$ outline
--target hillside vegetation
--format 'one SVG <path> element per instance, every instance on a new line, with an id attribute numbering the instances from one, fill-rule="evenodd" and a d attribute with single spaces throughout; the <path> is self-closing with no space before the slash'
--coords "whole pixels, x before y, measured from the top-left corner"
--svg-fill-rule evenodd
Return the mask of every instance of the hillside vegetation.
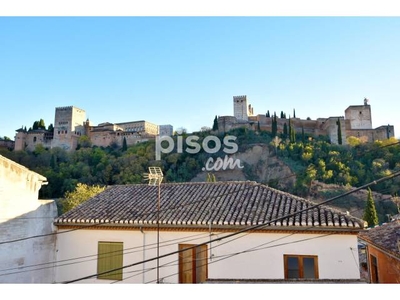
<path id="1" fill-rule="evenodd" d="M 230 156 L 235 159 L 239 159 L 243 168 L 230 169 L 213 172 L 217 181 L 228 180 L 253 180 L 316 201 L 321 201 L 354 187 L 359 187 L 378 179 L 400 171 L 400 142 L 393 138 L 383 141 L 376 141 L 372 143 L 363 143 L 360 139 L 350 138 L 346 146 L 330 144 L 326 137 L 313 138 L 300 134 L 289 135 L 282 134 L 273 136 L 270 132 L 237 129 L 223 135 L 213 132 L 197 132 L 192 134 L 199 136 L 199 145 L 205 136 L 216 135 L 222 140 L 225 135 L 232 135 L 237 137 L 238 152 Z M 61 198 L 76 187 L 78 183 L 103 186 L 119 184 L 145 183 L 143 174 L 148 172 L 148 166 L 160 166 L 164 173 L 164 182 L 206 181 L 208 172 L 202 170 L 209 158 L 226 157 L 222 147 L 217 153 L 209 154 L 202 149 L 196 154 L 186 153 L 184 144 L 182 153 L 177 153 L 176 147 L 171 153 L 163 154 L 160 161 L 155 161 L 155 142 L 151 141 L 121 148 L 114 146 L 105 148 L 93 147 L 83 138 L 76 152 L 67 152 L 58 148 L 46 149 L 39 145 L 33 152 L 0 149 L 0 154 L 13 160 L 46 177 L 49 183 L 40 190 L 40 197 L 44 199 Z M 385 221 L 386 215 L 399 213 L 396 205 L 391 199 L 399 193 L 400 183 L 398 177 L 370 186 L 371 190 L 375 192 L 376 200 L 385 199 L 385 203 L 377 205 L 378 214 L 381 222 Z M 336 201 L 333 205 L 348 210 L 355 209 L 362 210 L 364 198 L 360 193 Z M 188 134 L 183 134 L 182 138 L 183 142 Z M 213 149 L 213 142 L 209 142 L 209 147 Z"/>

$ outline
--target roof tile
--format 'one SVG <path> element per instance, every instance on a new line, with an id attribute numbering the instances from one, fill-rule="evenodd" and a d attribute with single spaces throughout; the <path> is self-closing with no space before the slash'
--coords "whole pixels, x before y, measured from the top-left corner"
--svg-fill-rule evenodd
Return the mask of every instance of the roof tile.
<path id="1" fill-rule="evenodd" d="M 269 187 L 258 183 L 248 181 L 234 182 L 223 182 L 169 183 L 160 185 L 160 224 L 191 226 L 208 226 L 211 220 L 213 225 L 227 226 L 249 226 L 271 222 L 268 226 L 296 227 L 322 226 L 326 228 L 351 229 L 363 228 L 364 221 L 351 216 L 327 206 L 319 206 L 284 219 L 280 218 L 308 208 L 316 204 L 307 200 Z M 120 185 L 110 186 L 106 190 L 54 220 L 56 225 L 75 224 L 111 223 L 124 224 L 157 224 L 158 187 L 141 184 L 136 185 Z"/>

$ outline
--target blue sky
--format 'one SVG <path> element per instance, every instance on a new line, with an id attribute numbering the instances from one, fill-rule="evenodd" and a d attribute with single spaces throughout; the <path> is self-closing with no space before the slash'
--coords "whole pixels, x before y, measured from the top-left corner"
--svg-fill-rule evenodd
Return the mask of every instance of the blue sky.
<path id="1" fill-rule="evenodd" d="M 365 96 L 370 100 L 373 127 L 390 124 L 395 126 L 396 137 L 400 136 L 399 100 L 400 92 L 400 17 L 314 17 L 282 16 L 214 17 L 210 16 L 116 17 L 24 17 L 2 16 L 0 20 L 0 93 L 1 106 L 0 135 L 14 138 L 15 130 L 23 125 L 29 127 L 42 117 L 47 125 L 54 122 L 55 107 L 72 105 L 85 110 L 89 119 L 96 125 L 103 122 L 121 122 L 145 120 L 158 124 L 172 124 L 174 128 L 183 127 L 190 132 L 199 130 L 203 126 L 211 126 L 215 115 L 233 115 L 232 96 L 246 95 L 256 114 L 284 111 L 289 116 L 295 108 L 297 117 L 314 119 L 319 117 L 344 116 L 345 109 L 351 105 L 362 105 Z"/>

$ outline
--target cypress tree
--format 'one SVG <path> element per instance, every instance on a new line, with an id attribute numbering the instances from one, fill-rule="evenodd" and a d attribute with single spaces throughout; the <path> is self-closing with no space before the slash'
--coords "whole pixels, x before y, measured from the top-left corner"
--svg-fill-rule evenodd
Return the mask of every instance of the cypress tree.
<path id="1" fill-rule="evenodd" d="M 296 141 L 295 129 L 294 128 L 291 124 L 291 120 L 289 116 L 289 138 L 291 143 L 295 143 Z"/>
<path id="2" fill-rule="evenodd" d="M 274 115 L 272 119 L 272 126 L 271 124 L 272 135 L 274 138 L 277 134 L 277 120 L 276 113 L 274 113 Z"/>
<path id="3" fill-rule="evenodd" d="M 125 137 L 124 136 L 122 150 L 123 152 L 127 150 L 128 146 L 127 148 L 127 142 Z"/>
<path id="4" fill-rule="evenodd" d="M 372 192 L 369 187 L 368 190 L 368 196 L 366 205 L 364 211 L 363 220 L 367 222 L 369 227 L 371 227 L 377 225 L 378 225 L 378 218 L 376 210 L 374 201 L 372 196 Z"/>
<path id="5" fill-rule="evenodd" d="M 293 108 L 293 118 L 296 118 L 295 108 L 294 110 Z"/>
<path id="6" fill-rule="evenodd" d="M 215 116 L 212 129 L 214 131 L 218 130 L 218 120 L 217 116 Z"/>
<path id="7" fill-rule="evenodd" d="M 269 109 L 266 114 L 266 117 L 269 118 L 270 118 L 270 114 Z"/>
<path id="8" fill-rule="evenodd" d="M 283 136 L 286 138 L 288 134 L 288 129 L 286 121 L 284 124 L 283 131 Z"/>
<path id="9" fill-rule="evenodd" d="M 337 123 L 338 127 L 337 131 L 338 137 L 338 144 L 341 145 L 342 145 L 342 138 L 341 127 L 340 120 L 338 117 Z"/>

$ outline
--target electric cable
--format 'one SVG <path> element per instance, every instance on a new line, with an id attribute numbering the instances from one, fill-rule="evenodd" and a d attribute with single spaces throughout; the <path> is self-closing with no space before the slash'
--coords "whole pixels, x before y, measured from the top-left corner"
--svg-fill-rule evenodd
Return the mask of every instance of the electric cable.
<path id="1" fill-rule="evenodd" d="M 131 264 L 103 272 L 94 274 L 71 280 L 65 281 L 62 283 L 71 283 L 87 279 L 112 272 L 131 267 L 142 263 L 147 262 L 177 254 L 182 252 L 185 250 L 191 249 L 227 238 L 234 236 L 238 234 L 252 230 L 255 230 L 268 225 L 272 223 L 292 217 L 298 214 L 315 208 L 355 192 L 357 191 L 386 180 L 399 176 L 400 172 L 398 172 L 387 176 L 366 184 L 353 190 L 338 196 L 331 198 L 320 203 L 316 204 L 279 218 L 274 219 L 264 223 L 255 225 L 249 227 L 227 235 L 223 237 L 219 237 L 210 241 L 195 245 L 195 246 L 175 251 L 155 257 Z"/>

